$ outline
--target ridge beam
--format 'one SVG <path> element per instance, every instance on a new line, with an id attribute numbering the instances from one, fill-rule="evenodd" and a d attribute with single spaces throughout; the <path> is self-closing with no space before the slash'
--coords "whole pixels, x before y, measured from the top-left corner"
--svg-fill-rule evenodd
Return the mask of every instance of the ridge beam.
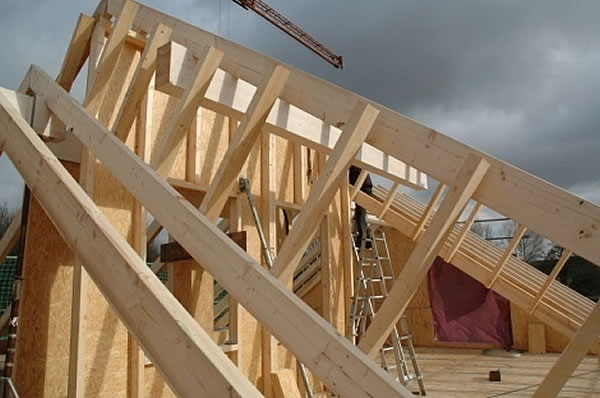
<path id="1" fill-rule="evenodd" d="M 275 101 L 283 89 L 289 75 L 289 70 L 279 65 L 275 65 L 262 82 L 256 91 L 246 114 L 241 121 L 224 156 L 205 196 L 199 209 L 210 221 L 215 222 L 223 208 L 230 192 L 252 149 L 259 138 L 266 119 Z"/>
<path id="2" fill-rule="evenodd" d="M 289 140 L 299 145 L 304 145 L 327 155 L 332 151 L 341 133 L 340 123 L 331 124 L 281 99 L 277 99 L 266 120 L 265 130 Z M 219 68 L 207 92 L 203 107 L 237 120 L 242 119 L 247 110 L 256 90 L 255 83 L 250 83 Z M 163 46 L 158 54 L 156 89 L 179 98 L 191 78 L 191 71 L 196 60 L 193 47 L 188 48 L 172 40 L 168 45 Z M 353 162 L 356 166 L 418 190 L 427 189 L 427 179 L 426 175 L 367 143 L 363 143 Z M 342 120 L 350 119 L 349 115 Z"/>
<path id="3" fill-rule="evenodd" d="M 398 321 L 445 242 L 447 236 L 488 170 L 489 163 L 481 157 L 474 155 L 469 155 L 465 161 L 453 185 L 449 190 L 430 225 L 424 233 L 422 238 L 418 240 L 405 265 L 392 288 L 389 295 L 382 305 L 358 346 L 372 359 L 377 353 L 391 332 L 393 325 Z"/>
<path id="4" fill-rule="evenodd" d="M 286 284 L 290 281 L 296 268 L 310 241 L 311 237 L 317 229 L 323 217 L 340 186 L 343 179 L 347 177 L 347 171 L 356 152 L 369 133 L 379 113 L 373 106 L 365 103 L 358 103 L 342 134 L 338 140 L 332 153 L 322 169 L 316 182 L 313 186 L 289 234 L 285 240 L 273 265 L 272 272 L 279 280 Z"/>
<path id="5" fill-rule="evenodd" d="M 143 204 L 187 251 L 238 301 L 307 367 L 334 392 L 341 396 L 366 397 L 413 397 L 412 393 L 362 353 L 357 348 L 290 291 L 226 236 L 172 187 L 86 111 L 45 73 L 35 66 L 30 71 L 33 91 L 44 91 L 51 100 L 49 106 L 56 116 L 63 120 L 73 132 L 107 168 L 123 186 Z M 191 319 L 195 325 L 165 322 L 168 326 L 145 322 L 130 323 L 133 332 L 148 333 L 139 340 L 154 363 L 159 364 L 164 374 L 181 381 L 187 393 L 180 393 L 181 396 L 198 396 L 198 375 L 204 374 L 199 366 L 187 366 L 181 361 L 195 359 L 196 355 L 174 352 L 173 347 L 164 343 L 164 333 L 172 329 L 194 331 L 200 327 Z M 101 262 L 105 271 L 107 263 L 116 268 L 109 272 L 101 272 L 101 276 L 111 276 L 106 286 L 128 296 L 112 304 L 135 305 L 130 301 L 131 293 L 125 286 L 118 286 L 123 278 L 114 279 L 115 272 L 120 273 L 122 262 Z M 144 264 L 139 272 L 145 276 L 140 282 L 141 286 L 156 284 L 160 299 L 169 304 L 172 296 Z M 55 188 L 45 190 L 52 203 L 60 204 L 61 208 L 71 208 L 56 199 Z M 92 256 L 98 250 L 93 244 L 91 250 L 82 252 L 93 261 L 104 257 L 99 254 Z M 43 174 L 48 167 L 42 167 L 40 179 L 30 175 L 29 180 L 46 182 Z M 158 351 L 150 350 L 149 342 L 161 341 Z M 197 334 L 187 333 L 180 341 L 188 341 Z M 136 306 L 133 316 L 141 316 L 145 313 Z M 190 317 L 179 303 L 176 307 L 186 313 L 181 317 Z M 166 320 L 172 319 L 175 313 L 167 313 Z M 212 342 L 199 348 L 214 347 Z M 148 300 L 155 300 L 157 296 L 151 295 Z M 130 247 L 127 252 L 135 256 Z M 0 139 L 4 132 L 0 128 Z M 211 381 L 208 385 L 219 384 Z M 216 380 L 222 379 L 218 373 Z M 156 307 L 163 308 L 159 302 Z M 230 395 L 223 393 L 218 397 Z"/>

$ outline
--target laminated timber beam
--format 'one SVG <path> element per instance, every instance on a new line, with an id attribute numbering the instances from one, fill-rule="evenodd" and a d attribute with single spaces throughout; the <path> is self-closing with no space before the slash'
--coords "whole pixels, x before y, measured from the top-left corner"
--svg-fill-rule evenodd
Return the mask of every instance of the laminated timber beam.
<path id="1" fill-rule="evenodd" d="M 380 112 L 367 103 L 358 104 L 352 116 L 348 121 L 329 158 L 320 172 L 316 182 L 313 186 L 289 234 L 285 240 L 274 263 L 272 273 L 285 284 L 289 283 L 297 266 L 309 243 L 312 236 L 319 226 L 324 215 L 338 190 L 343 179 L 347 177 L 347 171 L 352 159 L 372 127 L 379 113 Z"/>
<path id="2" fill-rule="evenodd" d="M 213 397 L 233 396 L 238 397 L 261 397 L 260 393 L 234 366 L 209 336 L 151 272 L 140 258 L 121 236 L 21 116 L 0 93 L 0 142 L 4 142 L 7 153 L 42 206 L 65 240 L 83 261 L 88 272 L 127 327 L 144 346 L 145 351 L 173 389 L 179 396 L 190 397 L 200 394 Z"/>
<path id="3" fill-rule="evenodd" d="M 452 184 L 439 209 L 435 215 L 430 225 L 417 242 L 404 267 L 393 286 L 388 297 L 383 303 L 359 344 L 360 348 L 371 357 L 374 357 L 390 334 L 393 327 L 398 321 L 426 275 L 436 257 L 445 243 L 446 238 L 474 192 L 487 172 L 489 165 L 483 158 L 473 155 L 467 158 L 454 184 Z"/>
<path id="4" fill-rule="evenodd" d="M 209 188 L 200 206 L 200 211 L 210 220 L 214 222 L 224 207 L 229 192 L 233 187 L 243 166 L 247 159 L 254 145 L 258 141 L 264 122 L 276 99 L 286 83 L 289 73 L 285 68 L 275 65 L 258 87 L 244 117 L 241 121 L 234 134 L 231 142 L 217 170 Z"/>
<path id="5" fill-rule="evenodd" d="M 336 126 L 325 123 L 320 119 L 281 99 L 277 99 L 266 121 L 265 130 L 294 142 L 296 146 L 304 145 L 323 153 L 331 152 L 342 131 L 339 127 L 344 122 L 339 122 Z M 255 86 L 220 69 L 216 72 L 202 106 L 237 120 L 243 117 L 256 90 Z M 159 49 L 157 72 L 157 89 L 179 98 L 192 77 L 192 69 L 197 61 L 193 50 L 172 41 Z M 396 159 L 369 145 L 363 143 L 353 162 L 357 166 L 416 189 L 420 190 L 427 187 L 426 176 Z"/>
<path id="6" fill-rule="evenodd" d="M 412 397 L 411 393 L 355 347 L 324 320 L 231 241 L 215 226 L 105 128 L 39 68 L 32 67 L 29 73 L 32 92 L 46 92 L 49 107 L 113 174 L 206 270 L 287 348 L 333 391 L 342 396 L 365 397 Z M 182 331 L 185 324 L 171 322 L 175 313 L 170 313 L 163 321 L 164 325 L 153 325 L 146 322 L 128 323 L 136 334 L 149 334 L 137 336 L 148 355 L 164 374 L 178 380 L 185 378 L 188 384 L 199 381 L 198 374 L 210 374 L 197 370 L 202 368 L 183 364 L 181 359 L 196 359 L 195 355 L 175 353 L 172 346 L 164 344 L 164 334 Z M 131 305 L 131 290 L 120 285 L 122 278 L 116 280 L 112 277 L 117 271 L 113 270 L 108 288 L 117 290 L 117 294 L 127 294 L 126 299 L 113 301 L 113 305 Z M 170 295 L 166 294 L 150 295 L 149 300 L 165 300 L 147 308 L 164 309 L 163 303 L 170 303 Z M 158 292 L 164 292 L 164 286 L 153 276 L 140 279 L 140 287 L 159 284 Z M 121 275 L 123 262 L 109 262 Z M 53 203 L 60 203 L 56 200 L 56 189 L 47 191 Z M 146 276 L 148 269 L 140 264 L 139 274 Z M 36 176 L 28 173 L 26 180 L 36 182 Z M 161 350 L 147 344 L 160 341 Z M 94 257 L 103 258 L 93 244 Z M 206 376 L 215 380 L 224 380 L 221 375 Z M 186 341 L 197 335 L 194 333 L 180 339 Z M 138 316 L 146 311 L 131 311 Z M 28 125 L 18 127 L 27 132 Z M 136 255 L 130 250 L 125 250 L 132 256 Z M 39 147 L 31 151 L 44 151 Z M 41 173 L 50 168 L 41 168 Z M 106 277 L 105 272 L 101 272 L 101 277 Z M 86 259 L 91 255 L 85 251 Z M 222 385 L 213 381 L 211 385 Z"/>
<path id="7" fill-rule="evenodd" d="M 595 306 L 588 318 L 571 340 L 557 361 L 546 376 L 539 387 L 533 395 L 533 398 L 541 398 L 557 396 L 588 352 L 593 344 L 595 344 L 600 333 L 600 301 Z"/>
<path id="8" fill-rule="evenodd" d="M 88 58 L 90 50 L 90 42 L 96 21 L 94 18 L 80 14 L 63 62 L 61 69 L 56 80 L 66 91 L 70 91 L 73 84 L 78 74 Z"/>
<path id="9" fill-rule="evenodd" d="M 122 105 L 112 128 L 113 132 L 124 142 L 125 142 L 137 113 L 137 111 L 148 89 L 148 87 L 155 72 L 157 49 L 168 42 L 172 32 L 171 28 L 160 23 L 155 26 L 141 55 L 141 58 L 138 64 L 131 80 Z"/>
<path id="10" fill-rule="evenodd" d="M 473 198 L 488 207 L 512 219 L 596 264 L 600 264 L 600 247 L 597 243 L 600 235 L 600 207 L 580 198 L 498 159 L 492 157 L 378 104 L 370 102 L 382 112 L 367 140 L 372 146 L 446 184 L 452 183 L 468 155 L 473 153 L 486 159 L 490 164 L 490 169 Z M 226 53 L 221 69 L 238 78 L 256 86 L 276 61 L 266 56 L 142 5 L 133 25 L 135 30 L 150 31 L 155 21 L 159 20 L 174 29 L 172 39 L 191 48 L 208 44 L 213 45 Z M 280 96 L 281 100 L 293 105 L 312 115 L 321 115 L 325 124 L 335 125 L 348 119 L 357 102 L 367 100 L 355 94 L 289 66 L 291 73 L 290 80 Z M 102 5 L 107 14 L 117 13 L 123 0 L 107 0 Z"/>

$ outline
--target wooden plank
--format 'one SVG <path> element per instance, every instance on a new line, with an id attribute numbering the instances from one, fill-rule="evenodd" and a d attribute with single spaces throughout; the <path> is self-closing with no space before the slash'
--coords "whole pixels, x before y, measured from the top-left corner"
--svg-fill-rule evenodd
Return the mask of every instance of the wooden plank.
<path id="1" fill-rule="evenodd" d="M 13 248 L 18 240 L 21 227 L 21 217 L 22 219 L 21 208 L 15 214 L 11 222 L 0 240 L 0 264 L 3 263 L 6 257 L 10 252 Z M 1 92 L 0 95 L 4 95 Z"/>
<path id="2" fill-rule="evenodd" d="M 57 78 L 56 80 L 66 91 L 70 91 L 73 83 L 87 59 L 89 55 L 90 47 L 90 41 L 96 20 L 84 14 L 80 14 L 74 31 Z"/>
<path id="3" fill-rule="evenodd" d="M 352 191 L 350 197 L 351 200 L 354 200 L 361 188 L 364 182 L 368 176 L 369 175 L 367 170 L 366 169 L 362 169 L 352 189 Z"/>
<path id="4" fill-rule="evenodd" d="M 260 194 L 261 222 L 268 249 L 272 260 L 275 258 L 277 238 L 276 220 L 275 194 L 277 189 L 276 182 L 276 177 L 275 136 L 267 132 L 263 132 L 260 138 L 260 154 L 261 158 L 260 173 Z M 264 395 L 268 398 L 273 397 L 273 381 L 271 375 L 279 369 L 278 362 L 278 349 L 276 340 L 270 334 L 266 328 L 261 326 L 263 390 Z M 266 263 L 263 258 L 263 265 L 268 268 L 270 265 Z"/>
<path id="5" fill-rule="evenodd" d="M 395 182 L 390 190 L 388 196 L 385 201 L 384 200 L 383 206 L 379 214 L 378 213 L 378 218 L 382 219 L 389 208 L 395 196 L 396 192 L 399 187 L 399 182 Z"/>
<path id="6" fill-rule="evenodd" d="M 169 242 L 160 246 L 160 260 L 164 263 L 170 263 L 191 260 L 192 256 L 177 242 Z M 247 235 L 246 231 L 235 232 L 227 233 L 226 235 L 245 251 L 247 250 Z"/>
<path id="7" fill-rule="evenodd" d="M 348 322 L 351 312 L 352 298 L 354 294 L 353 251 L 351 240 L 351 226 L 350 193 L 349 184 L 343 182 L 340 187 L 341 205 L 340 209 L 341 225 L 342 230 L 341 233 L 343 257 L 343 278 L 345 318 L 345 336 L 351 338 L 351 329 L 350 322 Z"/>
<path id="8" fill-rule="evenodd" d="M 413 232 L 411 236 L 412 240 L 416 241 L 424 229 L 432 213 L 440 198 L 442 193 L 447 185 L 440 183 L 436 189 L 425 210 L 422 215 Z"/>
<path id="9" fill-rule="evenodd" d="M 311 191 L 288 236 L 282 246 L 271 272 L 280 280 L 287 284 L 291 280 L 293 273 L 309 242 L 310 238 L 317 228 L 335 195 L 343 179 L 347 178 L 347 170 L 354 155 L 369 132 L 379 112 L 368 104 L 359 104 L 352 117 L 344 127 L 344 132 L 336 144 L 335 148 L 320 173 L 318 178 Z"/>
<path id="10" fill-rule="evenodd" d="M 527 228 L 523 225 L 521 225 L 514 235 L 509 245 L 504 252 L 502 256 L 496 265 L 492 274 L 486 286 L 488 289 L 492 287 L 495 282 L 504 268 L 507 262 L 512 255 L 515 248 L 527 230 Z"/>
<path id="11" fill-rule="evenodd" d="M 448 234 L 486 173 L 489 165 L 485 160 L 473 154 L 465 162 L 455 182 L 449 190 L 439 209 L 436 213 L 429 227 L 417 242 L 405 264 L 404 268 L 390 291 L 388 298 L 382 304 L 359 346 L 367 355 L 373 358 L 379 350 L 409 303 L 442 247 Z"/>
<path id="12" fill-rule="evenodd" d="M 217 68 L 223 57 L 223 52 L 212 47 L 205 47 L 202 52 L 198 55 L 199 60 L 196 65 L 194 78 L 184 93 L 183 97 L 179 101 L 166 129 L 158 144 L 158 148 L 151 160 L 152 167 L 156 169 L 160 175 L 167 176 L 175 160 L 178 150 L 182 143 L 185 136 L 185 132 L 190 126 L 195 117 L 204 97 L 209 84 Z"/>
<path id="13" fill-rule="evenodd" d="M 383 112 L 367 142 L 390 156 L 405 162 L 439 181 L 448 184 L 452 183 L 467 156 L 474 153 L 485 158 L 492 167 L 478 190 L 473 198 L 499 213 L 516 220 L 564 247 L 570 249 L 594 263 L 600 263 L 600 247 L 597 243 L 600 232 L 597 227 L 600 222 L 600 207 L 565 191 L 524 171 L 476 150 L 434 130 L 380 105 L 372 104 Z M 158 12 L 148 7 L 142 7 L 134 23 L 134 27 L 148 31 L 157 18 L 174 27 L 174 40 L 187 43 L 191 46 L 217 42 L 218 47 L 227 52 L 228 56 L 220 67 L 235 77 L 256 85 L 275 61 L 263 55 L 186 23 Z M 366 100 L 355 94 L 289 66 L 292 76 L 280 98 L 314 115 L 321 115 L 325 122 L 332 125 L 342 120 L 347 120 L 357 102 Z M 116 12 L 122 0 L 106 0 L 109 13 Z"/>
<path id="14" fill-rule="evenodd" d="M 97 69 L 93 75 L 93 83 L 86 93 L 86 97 L 83 103 L 84 107 L 88 109 L 91 114 L 95 114 L 100 107 L 105 91 L 105 89 L 115 67 L 121 50 L 124 44 L 130 28 L 140 8 L 139 4 L 130 0 L 125 0 L 118 14 L 117 19 L 104 48 Z"/>
<path id="15" fill-rule="evenodd" d="M 600 303 L 597 303 L 588 318 L 571 340 L 568 345 L 550 371 L 546 376 L 539 387 L 533 395 L 533 398 L 541 398 L 558 396 L 560 391 L 586 355 L 592 345 L 597 343 L 600 332 Z"/>
<path id="16" fill-rule="evenodd" d="M 248 111 L 237 128 L 229 147 L 217 170 L 210 187 L 201 204 L 200 211 L 214 222 L 223 208 L 229 192 L 235 183 L 240 172 L 261 132 L 265 119 L 279 94 L 286 83 L 289 72 L 283 67 L 275 65 L 258 88 L 249 106 Z"/>
<path id="17" fill-rule="evenodd" d="M 481 207 L 481 203 L 476 203 L 469 216 L 455 240 L 453 244 L 451 249 L 444 260 L 448 263 L 451 263 L 456 253 L 470 230 L 477 215 Z"/>
<path id="18" fill-rule="evenodd" d="M 553 268 L 550 274 L 546 279 L 543 285 L 538 292 L 531 307 L 529 311 L 529 315 L 533 314 L 539 304 L 543 298 L 547 291 L 550 286 L 562 269 L 571 255 L 573 253 L 569 250 L 564 250 L 562 255 Z"/>
<path id="19" fill-rule="evenodd" d="M 546 340 L 545 325 L 542 323 L 528 323 L 528 352 L 534 354 L 546 354 Z"/>
<path id="20" fill-rule="evenodd" d="M 30 70 L 30 80 L 33 92 L 45 92 L 50 100 L 48 105 L 56 116 L 63 119 L 75 136 L 88 145 L 90 149 L 114 175 L 159 221 L 228 292 L 243 303 L 247 310 L 260 322 L 285 346 L 333 391 L 340 395 L 350 395 L 359 397 L 378 396 L 392 397 L 399 396 L 412 397 L 411 393 L 364 355 L 297 297 L 226 237 L 188 202 L 106 129 L 42 71 L 34 65 Z M 181 361 L 196 359 L 200 356 L 176 351 L 179 346 L 165 343 L 165 331 L 176 333 L 184 330 L 181 324 L 172 322 L 174 316 L 192 321 L 178 303 L 164 318 L 160 317 L 160 325 L 145 319 L 134 322 L 125 321 L 139 336 L 148 355 L 179 394 L 195 396 L 204 388 L 196 385 L 199 373 L 211 381 L 206 387 L 222 388 L 223 377 L 208 369 L 204 361 L 198 364 L 186 364 Z M 152 291 L 162 292 L 158 296 L 164 304 L 171 304 L 171 296 L 164 291 L 164 287 L 154 275 L 139 280 L 133 288 L 123 285 L 124 278 L 114 279 L 113 275 L 119 271 L 110 267 L 123 267 L 124 260 L 104 263 L 99 276 L 111 275 L 110 280 L 104 281 L 109 288 L 129 297 L 113 302 L 117 304 L 134 305 L 128 298 L 134 293 L 141 300 L 146 297 L 142 287 L 151 286 L 147 299 L 153 302 L 157 297 Z M 198 346 L 190 338 L 198 335 L 208 337 L 186 322 L 187 334 L 178 338 L 184 344 L 212 351 L 212 342 Z M 97 253 L 98 245 L 93 245 L 84 255 L 99 259 L 107 256 Z M 15 140 L 15 144 L 7 145 L 7 153 L 24 146 Z M 156 352 L 149 342 L 159 340 L 163 349 Z M 46 175 L 45 166 L 40 171 L 42 181 L 54 184 Z M 147 311 L 134 311 L 123 315 L 146 316 Z M 86 218 L 79 222 L 84 231 L 89 231 Z M 148 268 L 139 262 L 139 274 L 145 274 Z M 160 304 L 143 306 L 147 308 L 165 308 Z M 207 356 L 213 360 L 221 357 L 211 352 Z M 56 189 L 46 190 L 52 199 Z M 185 390 L 181 390 L 176 382 L 182 381 Z M 72 208 L 61 203 L 61 210 Z M 224 372 L 229 376 L 228 366 L 224 366 Z M 25 174 L 27 182 L 34 177 Z M 38 162 L 27 162 L 35 166 Z M 128 250 L 134 258 L 138 256 Z M 4 130 L 0 129 L 0 138 Z"/>
<path id="21" fill-rule="evenodd" d="M 116 230 L 19 114 L 0 95 L 0 138 L 6 141 L 6 151 L 32 191 L 69 246 L 82 260 L 91 277 L 110 303 L 123 322 L 142 344 L 149 357 L 176 393 L 181 396 L 196 396 L 200 394 L 213 397 L 233 396 L 240 397 L 261 397 L 260 393 L 233 365 L 221 350 L 151 272 L 141 259 Z M 99 129 L 102 125 L 78 105 L 77 114 L 85 114 Z M 54 85 L 61 96 L 67 94 L 46 75 L 43 80 Z M 103 128 L 102 137 L 120 141 Z M 67 107 L 58 112 L 63 118 L 74 109 Z M 139 158 L 123 145 L 121 150 L 141 162 Z M 37 87 L 32 87 L 33 91 L 42 91 Z"/>
<path id="22" fill-rule="evenodd" d="M 320 265 L 321 273 L 322 305 L 322 317 L 334 326 L 333 306 L 334 308 L 334 291 L 333 293 L 334 284 L 331 266 L 331 255 L 330 242 L 331 238 L 330 233 L 330 225 L 329 216 L 325 215 L 322 219 L 319 230 L 320 234 Z"/>
<path id="23" fill-rule="evenodd" d="M 322 153 L 331 152 L 342 131 L 338 123 L 325 123 L 318 116 L 321 112 L 310 114 L 295 106 L 293 101 L 285 101 L 277 99 L 266 121 L 265 130 L 290 140 L 299 145 L 305 145 Z M 256 90 L 255 86 L 224 71 L 219 68 L 207 92 L 203 106 L 214 111 L 235 119 L 241 119 L 247 111 L 250 102 Z M 194 49 L 185 47 L 175 42 L 171 42 L 168 51 L 160 51 L 157 70 L 158 89 L 173 96 L 179 97 L 191 78 L 190 72 L 195 62 Z M 363 143 L 353 162 L 357 166 L 419 190 L 427 187 L 427 176 L 368 144 Z"/>
<path id="24" fill-rule="evenodd" d="M 156 66 L 157 49 L 168 42 L 172 32 L 172 28 L 158 22 L 150 35 L 148 42 L 143 51 L 139 62 L 131 80 L 119 111 L 111 129 L 115 135 L 125 142 L 141 103 L 146 93 L 151 80 L 154 74 Z"/>
<path id="25" fill-rule="evenodd" d="M 293 146 L 293 173 L 294 195 L 294 204 L 302 204 L 304 200 L 306 193 L 306 159 L 304 155 L 305 151 L 305 147 L 298 143 L 294 143 Z"/>
<path id="26" fill-rule="evenodd" d="M 198 108 L 195 116 L 192 121 L 192 124 L 188 131 L 186 142 L 185 180 L 194 183 L 198 181 L 198 177 L 200 170 L 199 151 L 200 149 L 199 144 L 200 144 L 199 140 L 201 135 L 202 123 L 202 108 Z"/>
<path id="27" fill-rule="evenodd" d="M 279 369 L 278 371 L 271 374 L 271 376 L 274 382 L 273 386 L 274 398 L 303 398 L 300 392 L 296 381 L 295 372 L 291 369 Z"/>

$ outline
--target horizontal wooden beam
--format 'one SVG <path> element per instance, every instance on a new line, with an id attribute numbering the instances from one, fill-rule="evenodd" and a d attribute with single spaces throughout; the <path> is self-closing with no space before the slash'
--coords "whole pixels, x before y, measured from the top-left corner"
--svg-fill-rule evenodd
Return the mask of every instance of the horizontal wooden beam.
<path id="1" fill-rule="evenodd" d="M 498 159 L 490 156 L 376 103 L 372 102 L 382 113 L 366 141 L 388 155 L 406 163 L 443 183 L 451 185 L 468 154 L 475 154 L 484 158 L 490 163 L 490 169 L 473 198 L 488 207 L 512 219 L 596 264 L 600 264 L 600 247 L 597 243 L 600 235 L 600 207 Z M 256 86 L 265 73 L 276 61 L 266 56 L 145 6 L 142 6 L 134 22 L 134 29 L 149 31 L 157 19 L 174 28 L 173 39 L 190 47 L 214 44 L 226 53 L 221 68 L 233 76 Z M 289 66 L 291 73 L 290 80 L 280 98 L 288 104 L 293 104 L 309 114 L 321 116 L 326 125 L 335 125 L 348 119 L 357 102 L 367 100 L 353 93 Z M 106 0 L 106 11 L 112 15 L 118 12 L 122 0 Z"/>
<path id="2" fill-rule="evenodd" d="M 160 261 L 164 263 L 170 263 L 180 261 L 191 260 L 192 256 L 177 242 L 169 242 L 171 243 L 162 244 L 160 248 Z M 246 231 L 242 231 L 238 232 L 234 232 L 225 234 L 231 239 L 241 248 L 246 252 L 247 246 L 247 236 Z"/>
<path id="3" fill-rule="evenodd" d="M 228 359 L 210 337 L 150 271 L 146 265 L 45 145 L 18 112 L 0 94 L 0 142 L 5 142 L 5 150 L 39 202 L 68 245 L 83 261 L 88 272 L 125 325 L 142 345 L 145 351 L 174 391 L 181 396 L 195 396 L 199 394 L 214 397 L 234 396 L 239 397 L 253 396 L 258 398 L 262 396 Z M 55 83 L 46 75 L 48 82 Z"/>
<path id="4" fill-rule="evenodd" d="M 300 145 L 305 145 L 320 152 L 327 153 L 331 152 L 341 133 L 342 129 L 334 125 L 328 124 L 322 120 L 279 98 L 275 103 L 266 121 L 265 130 L 292 141 Z M 236 78 L 219 68 L 215 74 L 202 106 L 238 120 L 243 117 L 256 90 L 255 85 Z M 160 50 L 157 72 L 157 89 L 179 98 L 192 78 L 191 72 L 197 60 L 195 54 L 196 49 L 189 49 L 175 42 L 171 42 Z M 419 190 L 427 187 L 427 179 L 425 174 L 407 166 L 402 162 L 367 144 L 363 144 L 357 153 L 353 164 L 382 176 Z"/>
<path id="5" fill-rule="evenodd" d="M 398 397 L 412 397 L 411 393 L 377 365 L 370 360 L 275 278 L 229 239 L 214 225 L 104 127 L 39 68 L 32 66 L 30 79 L 33 91 L 43 91 L 52 100 L 47 103 L 49 107 L 107 168 L 156 218 L 191 255 L 234 297 L 285 346 L 333 391 L 342 396 L 368 397 L 373 396 Z M 186 378 L 188 386 L 201 375 L 220 380 L 221 376 L 203 372 L 200 367 L 182 366 L 181 359 L 191 357 L 186 354 L 178 354 L 161 338 L 164 358 L 153 357 L 155 364 L 160 363 L 164 372 L 177 372 L 179 377 Z M 164 336 L 165 326 L 145 327 L 148 323 L 140 322 L 137 327 L 146 333 Z M 197 388 L 196 392 L 180 393 L 184 396 L 196 396 L 201 389 Z M 121 286 L 121 290 L 130 298 L 131 291 Z M 169 368 L 169 361 L 175 359 L 180 363 Z M 114 274 L 121 274 L 115 270 L 109 274 L 114 285 Z M 48 194 L 54 199 L 55 190 L 47 189 Z M 195 376 L 188 375 L 182 368 L 189 369 Z M 138 300 L 121 300 L 134 305 Z M 181 324 L 167 327 L 181 330 Z M 122 266 L 122 262 L 116 261 L 113 266 Z M 151 280 L 161 283 L 152 276 Z M 105 258 L 97 253 L 97 258 Z"/>

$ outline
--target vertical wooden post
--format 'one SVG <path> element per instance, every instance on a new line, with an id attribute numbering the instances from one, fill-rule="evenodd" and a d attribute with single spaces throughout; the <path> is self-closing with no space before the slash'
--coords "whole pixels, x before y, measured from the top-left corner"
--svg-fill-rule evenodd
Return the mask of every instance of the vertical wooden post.
<path id="1" fill-rule="evenodd" d="M 86 335 L 85 320 L 87 312 L 87 296 L 89 277 L 78 257 L 73 268 L 73 285 L 71 317 L 71 334 L 69 360 L 68 398 L 83 398 L 85 394 L 84 376 L 85 370 Z M 96 73 L 105 42 L 105 32 L 106 22 L 103 18 L 96 22 L 91 38 L 86 91 L 86 96 L 90 93 L 96 77 Z M 85 192 L 91 197 L 93 196 L 94 174 L 96 159 L 86 147 L 82 146 L 80 158 L 79 183 Z"/>
<path id="2" fill-rule="evenodd" d="M 344 295 L 345 333 L 346 337 L 351 338 L 351 328 L 348 320 L 350 316 L 352 299 L 354 292 L 354 283 L 353 250 L 351 242 L 351 227 L 350 194 L 350 186 L 345 180 L 340 188 L 341 204 L 341 219 L 342 235 L 341 233 L 344 266 L 343 275 L 344 280 L 343 283 Z"/>
<path id="3" fill-rule="evenodd" d="M 320 255 L 321 273 L 322 299 L 322 306 L 323 318 L 334 325 L 333 305 L 334 292 L 332 291 L 333 285 L 331 263 L 331 257 L 330 242 L 331 238 L 330 233 L 330 225 L 329 216 L 326 214 L 323 218 L 320 225 L 320 245 L 321 257 Z"/>

